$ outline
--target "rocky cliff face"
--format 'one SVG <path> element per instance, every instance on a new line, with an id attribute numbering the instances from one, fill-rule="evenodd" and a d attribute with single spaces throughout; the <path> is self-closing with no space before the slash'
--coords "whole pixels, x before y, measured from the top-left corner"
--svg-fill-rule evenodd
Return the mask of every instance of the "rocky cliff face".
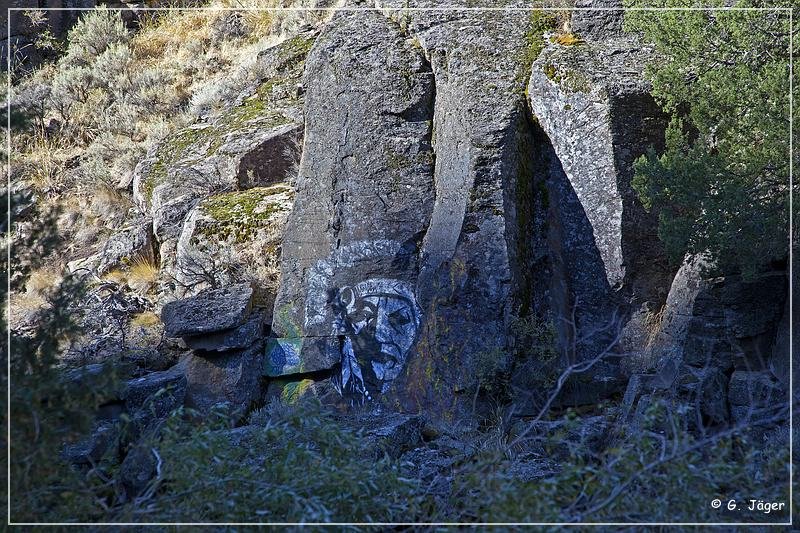
<path id="1" fill-rule="evenodd" d="M 298 183 L 298 195 L 284 241 L 282 284 L 275 310 L 274 333 L 285 338 L 275 342 L 271 367 L 275 375 L 333 369 L 336 386 L 344 393 L 364 399 L 386 395 L 411 408 L 451 402 L 456 395 L 474 384 L 480 357 L 512 348 L 511 321 L 531 305 L 530 278 L 526 266 L 532 258 L 525 227 L 531 220 L 530 134 L 525 105 L 519 53 L 524 50 L 526 13 L 512 13 L 487 16 L 452 13 L 397 14 L 361 13 L 335 17 L 312 51 L 307 68 L 306 140 Z"/>
<path id="2" fill-rule="evenodd" d="M 112 238 L 104 250 L 74 266 L 103 271 L 144 251 L 159 260 L 164 301 L 243 283 L 253 287 L 254 324 L 220 328 L 224 338 L 183 340 L 192 351 L 184 361 L 191 399 L 204 387 L 230 402 L 239 383 L 245 383 L 247 402 L 260 401 L 258 380 L 248 374 L 266 374 L 271 393 L 294 397 L 298 389 L 350 404 L 372 402 L 410 411 L 429 410 L 447 418 L 477 408 L 491 388 L 500 401 L 513 403 L 518 414 L 537 414 L 561 372 L 572 369 L 552 405 L 590 405 L 625 394 L 626 416 L 657 390 L 702 400 L 697 412 L 715 423 L 725 423 L 741 405 L 742 387 L 775 385 L 783 372 L 778 355 L 786 343 L 785 272 L 772 272 L 755 281 L 723 276 L 710 280 L 700 258 L 688 258 L 680 270 L 668 263 L 656 233 L 657 213 L 646 213 L 632 188 L 633 162 L 649 148 L 662 146 L 666 118 L 650 95 L 643 69 L 653 53 L 623 30 L 619 11 L 577 11 L 561 30 L 538 27 L 524 3 L 506 2 L 509 11 L 402 10 L 406 3 L 390 2 L 382 10 L 338 12 L 323 28 L 307 28 L 258 56 L 258 78 L 224 104 L 156 145 L 121 187 L 131 187 L 141 218 L 128 230 L 135 238 Z M 413 7 L 443 7 L 422 0 Z"/>
<path id="3" fill-rule="evenodd" d="M 588 368 L 569 379 L 558 400 L 565 404 L 593 403 L 624 391 L 628 375 L 643 358 L 654 358 L 652 347 L 674 275 L 656 235 L 655 214 L 645 212 L 631 186 L 634 160 L 651 147 L 661 147 L 666 119 L 649 93 L 643 70 L 652 53 L 621 29 L 621 12 L 576 12 L 571 23 L 584 33 L 568 42 L 550 39 L 528 72 L 521 57 L 527 46 L 528 13 L 401 12 L 388 9 L 385 16 L 376 13 L 336 16 L 314 46 L 307 68 L 306 138 L 295 206 L 288 223 L 282 258 L 282 283 L 274 310 L 273 341 L 268 351 L 268 374 L 277 377 L 327 370 L 338 392 L 358 401 L 382 399 L 412 409 L 435 405 L 452 408 L 488 374 L 511 374 L 516 401 L 536 405 L 533 383 L 517 379 L 525 367 L 500 355 L 524 351 L 513 324 L 531 315 L 554 324 L 561 368 L 588 360 Z"/>
<path id="4" fill-rule="evenodd" d="M 542 251 L 537 274 L 540 290 L 557 321 L 560 341 L 568 350 L 569 361 L 592 359 L 603 352 L 617 354 L 616 363 L 601 362 L 585 377 L 607 395 L 620 385 L 617 363 L 641 352 L 647 343 L 649 325 L 664 302 L 672 275 L 656 233 L 655 215 L 645 212 L 631 186 L 634 160 L 650 148 L 662 145 L 666 119 L 649 93 L 643 70 L 652 54 L 632 36 L 621 33 L 621 12 L 580 11 L 573 15 L 573 28 L 586 28 L 577 42 L 553 42 L 545 48 L 533 64 L 528 89 L 531 109 L 542 131 L 538 138 L 546 173 L 539 181 L 547 199 L 547 217 L 535 246 Z"/>

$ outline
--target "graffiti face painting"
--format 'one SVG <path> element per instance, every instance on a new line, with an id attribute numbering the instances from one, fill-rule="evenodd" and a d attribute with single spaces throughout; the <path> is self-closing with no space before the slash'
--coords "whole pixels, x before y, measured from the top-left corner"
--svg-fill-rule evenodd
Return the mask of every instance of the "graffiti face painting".
<path id="1" fill-rule="evenodd" d="M 407 283 L 398 280 L 382 279 L 372 279 L 338 290 L 332 302 L 333 309 L 336 316 L 335 326 L 337 335 L 342 339 L 342 364 L 340 380 L 336 385 L 342 395 L 370 400 L 377 394 L 386 392 L 391 382 L 397 378 L 403 370 L 408 353 L 413 345 L 420 322 L 420 311 L 411 288 Z"/>

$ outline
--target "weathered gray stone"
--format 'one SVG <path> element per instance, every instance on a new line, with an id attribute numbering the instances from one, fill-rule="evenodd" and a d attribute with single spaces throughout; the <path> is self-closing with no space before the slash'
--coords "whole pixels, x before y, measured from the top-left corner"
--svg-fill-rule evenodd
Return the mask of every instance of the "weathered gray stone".
<path id="1" fill-rule="evenodd" d="M 272 306 L 278 283 L 281 240 L 285 223 L 293 203 L 293 190 L 284 183 L 270 187 L 262 187 L 212 196 L 200 202 L 189 214 L 184 224 L 178 241 L 174 263 L 168 270 L 177 283 L 176 294 L 183 296 L 194 294 L 212 284 L 223 287 L 245 279 L 253 280 L 258 289 L 262 305 Z"/>
<path id="2" fill-rule="evenodd" d="M 666 119 L 651 95 L 643 71 L 651 52 L 632 37 L 619 36 L 572 46 L 549 44 L 534 62 L 528 87 L 531 108 L 541 127 L 542 163 L 546 176 L 542 184 L 547 191 L 547 219 L 536 247 L 548 252 L 543 254 L 539 293 L 547 293 L 546 303 L 556 317 L 560 340 L 569 355 L 580 360 L 603 352 L 610 344 L 619 342 L 614 351 L 633 354 L 644 350 L 648 316 L 664 302 L 669 284 L 670 273 L 663 248 L 658 241 L 655 215 L 646 213 L 631 186 L 634 160 L 652 146 L 662 145 Z"/>
<path id="3" fill-rule="evenodd" d="M 273 330 L 280 336 L 302 337 L 299 366 L 304 372 L 327 369 L 342 359 L 336 339 L 335 317 L 330 308 L 330 299 L 338 290 L 347 290 L 374 275 L 409 292 L 416 267 L 416 241 L 432 208 L 432 154 L 431 150 L 433 77 L 422 55 L 405 42 L 392 24 L 378 13 L 338 16 L 319 38 L 308 59 L 306 145 L 297 182 L 297 207 L 291 214 L 283 244 L 282 283 L 276 303 Z M 418 316 L 415 303 L 411 302 L 412 311 Z M 391 292 L 390 286 L 375 289 Z M 328 354 L 327 345 L 336 350 Z"/>
<path id="4" fill-rule="evenodd" d="M 306 144 L 297 184 L 297 206 L 290 218 L 284 241 L 283 280 L 276 307 L 276 315 L 288 315 L 289 324 L 275 323 L 273 329 L 280 335 L 290 332 L 293 325 L 309 336 L 332 334 L 330 318 L 313 316 L 320 311 L 308 304 L 303 305 L 309 284 L 327 282 L 307 278 L 326 275 L 325 270 L 313 266 L 339 248 L 338 261 L 350 261 L 350 266 L 379 271 L 374 262 L 385 259 L 382 277 L 391 277 L 391 261 L 401 248 L 384 238 L 385 244 L 370 244 L 376 237 L 400 234 L 391 241 L 409 241 L 413 252 L 413 236 L 424 229 L 425 212 L 431 209 L 431 174 L 432 150 L 425 140 L 430 138 L 432 111 L 433 78 L 423 57 L 401 38 L 397 29 L 378 13 L 336 17 L 330 27 L 318 40 L 309 57 L 307 73 L 307 121 Z M 356 48 L 364 48 L 357 56 L 349 53 Z M 324 322 L 317 327 L 314 321 L 319 318 Z M 409 206 L 401 201 L 409 195 Z M 349 84 L 353 86 L 351 90 L 341 91 Z M 342 267 L 335 263 L 326 268 Z"/>
<path id="5" fill-rule="evenodd" d="M 800 349 L 790 350 L 790 339 L 793 348 L 799 346 L 797 336 L 800 331 L 800 312 L 793 313 L 794 322 L 790 325 L 790 299 L 787 297 L 780 323 L 778 325 L 774 342 L 768 366 L 772 373 L 788 391 L 792 369 L 796 374 L 800 369 Z M 795 280 L 794 286 L 796 294 L 798 285 Z M 800 301 L 795 295 L 794 302 Z M 792 332 L 796 338 L 791 339 Z"/>
<path id="6" fill-rule="evenodd" d="M 422 430 L 426 420 L 420 416 L 409 416 L 397 414 L 374 417 L 372 425 L 366 423 L 365 434 L 369 437 L 375 439 L 375 444 L 380 451 L 392 458 L 397 458 L 407 451 L 414 448 L 422 443 Z"/>
<path id="7" fill-rule="evenodd" d="M 724 424 L 728 419 L 727 377 L 718 369 L 713 367 L 701 368 L 696 368 L 684 366 L 678 381 L 678 394 L 695 406 L 694 412 L 700 416 L 699 420 L 693 421 L 696 427 L 704 427 L 708 425 Z"/>
<path id="8" fill-rule="evenodd" d="M 119 431 L 115 425 L 106 423 L 97 426 L 92 432 L 90 436 L 76 443 L 66 445 L 62 453 L 63 458 L 70 463 L 76 465 L 97 465 L 112 448 L 117 441 Z"/>
<path id="9" fill-rule="evenodd" d="M 691 256 L 686 258 L 673 279 L 664 307 L 660 314 L 653 317 L 652 329 L 642 358 L 631 360 L 630 365 L 637 370 L 648 370 L 657 369 L 670 384 L 677 376 L 677 369 L 683 361 L 683 354 L 693 317 L 693 313 L 696 297 L 708 288 L 709 284 L 703 277 L 703 272 L 710 266 L 703 256 Z"/>
<path id="10" fill-rule="evenodd" d="M 154 241 L 150 222 L 142 223 L 118 230 L 106 241 L 100 251 L 89 256 L 74 260 L 67 263 L 68 270 L 73 273 L 93 273 L 97 275 L 103 275 L 115 268 L 127 266 L 134 261 L 139 260 L 151 263 L 155 262 Z"/>
<path id="11" fill-rule="evenodd" d="M 277 45 L 272 52 L 259 54 L 259 63 L 263 76 L 239 95 L 227 100 L 223 109 L 215 113 L 203 122 L 192 125 L 175 133 L 153 148 L 136 167 L 133 178 L 133 196 L 139 208 L 153 217 L 153 233 L 160 246 L 162 265 L 170 266 L 174 260 L 176 244 L 187 216 L 202 198 L 216 193 L 268 186 L 284 181 L 293 171 L 297 148 L 303 137 L 302 95 L 297 92 L 305 56 L 314 38 L 314 33 L 295 37 Z"/>
<path id="12" fill-rule="evenodd" d="M 439 401 L 451 408 L 456 392 L 476 383 L 475 357 L 510 345 L 507 328 L 522 300 L 528 298 L 527 253 L 524 222 L 530 206 L 519 202 L 528 184 L 523 178 L 527 133 L 519 51 L 524 48 L 527 13 L 390 13 L 394 23 L 377 13 L 336 15 L 309 55 L 306 77 L 306 146 L 301 163 L 296 206 L 288 222 L 282 257 L 282 284 L 275 307 L 273 329 L 280 338 L 300 338 L 299 363 L 287 369 L 320 370 L 341 364 L 342 391 L 370 398 L 385 394 L 396 395 L 408 408 L 431 407 Z M 335 340 L 331 354 L 319 349 L 325 337 Z M 393 334 L 387 328 L 392 312 L 401 323 Z"/>
<path id="13" fill-rule="evenodd" d="M 154 245 L 152 231 L 152 223 L 148 222 L 127 228 L 117 232 L 106 241 L 99 255 L 100 259 L 97 269 L 97 274 L 101 275 L 121 265 L 127 265 L 137 260 L 146 262 L 151 264 L 155 262 Z"/>
<path id="14" fill-rule="evenodd" d="M 785 276 L 782 272 L 767 273 L 747 282 L 738 277 L 708 278 L 711 265 L 701 257 L 686 258 L 674 279 L 664 309 L 654 317 L 647 347 L 641 359 L 630 360 L 632 370 L 654 370 L 662 384 L 668 389 L 686 369 L 685 365 L 700 368 L 716 369 L 724 372 L 731 369 L 756 370 L 766 368 L 771 355 L 780 313 L 780 306 L 786 297 Z"/>
<path id="15" fill-rule="evenodd" d="M 590 40 L 600 40 L 615 37 L 621 35 L 624 16 L 622 0 L 577 0 L 571 18 L 571 31 L 583 39 Z"/>
<path id="16" fill-rule="evenodd" d="M 683 359 L 685 363 L 697 366 L 713 365 L 724 370 L 734 368 L 748 370 L 759 370 L 767 367 L 775 332 L 786 295 L 786 281 L 784 272 L 776 272 L 762 275 L 751 281 L 743 281 L 738 277 L 716 278 L 706 289 L 697 295 L 692 310 L 692 318 L 688 325 L 687 335 L 683 345 Z"/>
<path id="17" fill-rule="evenodd" d="M 252 403 L 258 400 L 261 394 L 260 382 L 262 373 L 263 357 L 263 343 L 257 343 L 252 347 L 242 350 L 227 352 L 210 356 L 203 352 L 191 352 L 182 359 L 180 365 L 184 372 L 188 383 L 186 405 L 202 412 L 208 412 L 215 405 L 225 402 L 230 406 L 232 416 L 236 418 L 243 416 Z"/>
<path id="18" fill-rule="evenodd" d="M 128 453 L 122 463 L 117 477 L 117 481 L 128 500 L 130 500 L 142 494 L 156 475 L 157 471 L 158 459 L 151 446 L 146 443 L 141 443 L 132 448 Z"/>
<path id="19" fill-rule="evenodd" d="M 143 409 L 152 418 L 161 418 L 165 417 L 176 408 L 183 405 L 187 387 L 187 380 L 178 367 L 174 367 L 168 371 L 156 372 L 147 375 L 127 382 L 126 386 L 125 403 L 126 410 L 132 414 Z"/>
<path id="20" fill-rule="evenodd" d="M 603 361 L 594 365 L 585 372 L 573 374 L 567 378 L 561 391 L 552 403 L 553 407 L 573 407 L 596 404 L 603 399 L 607 399 L 625 390 L 627 383 L 618 366 L 611 362 Z"/>
<path id="21" fill-rule="evenodd" d="M 211 352 L 222 352 L 247 348 L 263 337 L 264 315 L 260 312 L 256 312 L 251 314 L 250 318 L 242 325 L 234 329 L 208 335 L 190 336 L 183 337 L 188 347 L 194 350 L 199 350 Z"/>
<path id="22" fill-rule="evenodd" d="M 233 329 L 243 324 L 248 317 L 252 308 L 253 287 L 248 284 L 240 284 L 224 288 L 204 290 L 196 296 L 168 303 L 162 309 L 161 318 L 165 328 L 165 334 L 169 337 L 182 337 L 202 335 Z"/>
<path id="23" fill-rule="evenodd" d="M 775 404 L 786 399 L 777 382 L 773 380 L 768 372 L 748 371 L 742 371 L 736 370 L 731 376 L 729 386 L 729 401 L 732 406 L 740 406 L 751 407 L 755 409 Z"/>

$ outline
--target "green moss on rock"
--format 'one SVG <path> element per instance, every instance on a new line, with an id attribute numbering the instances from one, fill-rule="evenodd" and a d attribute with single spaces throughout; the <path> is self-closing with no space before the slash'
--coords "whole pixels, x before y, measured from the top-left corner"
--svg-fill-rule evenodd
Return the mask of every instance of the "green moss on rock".
<path id="1" fill-rule="evenodd" d="M 167 179 L 168 168 L 188 155 L 190 147 L 194 146 L 210 137 L 212 133 L 210 127 L 204 128 L 189 128 L 181 130 L 166 139 L 156 152 L 156 159 L 143 181 L 143 190 L 147 200 L 151 201 L 154 188 Z"/>
<path id="2" fill-rule="evenodd" d="M 212 220 L 202 222 L 198 228 L 198 233 L 203 236 L 225 241 L 232 240 L 237 243 L 242 243 L 251 240 L 257 231 L 268 224 L 273 219 L 275 214 L 283 212 L 287 210 L 286 204 L 279 197 L 270 202 L 270 198 L 283 193 L 289 193 L 290 189 L 283 185 L 268 187 L 263 187 L 217 195 L 204 200 L 200 205 L 200 210 Z"/>
<path id="3" fill-rule="evenodd" d="M 526 35 L 526 47 L 520 54 L 520 70 L 518 76 L 519 81 L 527 91 L 527 79 L 530 74 L 532 64 L 540 54 L 547 44 L 544 36 L 545 32 L 555 29 L 557 25 L 557 20 L 554 14 L 547 11 L 533 10 L 530 15 L 529 21 L 530 25 Z"/>
<path id="4" fill-rule="evenodd" d="M 303 36 L 297 36 L 282 43 L 275 76 L 260 85 L 253 96 L 221 114 L 215 122 L 203 128 L 189 128 L 181 130 L 169 137 L 157 150 L 156 159 L 143 181 L 143 192 L 148 202 L 152 200 L 153 191 L 160 184 L 166 181 L 169 167 L 191 155 L 199 158 L 213 156 L 224 144 L 229 135 L 238 131 L 247 129 L 251 125 L 263 129 L 278 127 L 289 123 L 293 120 L 280 111 L 280 107 L 285 104 L 296 105 L 297 95 L 295 91 L 296 84 L 300 79 L 304 62 L 314 42 L 314 38 Z M 206 144 L 204 150 L 201 144 Z"/>

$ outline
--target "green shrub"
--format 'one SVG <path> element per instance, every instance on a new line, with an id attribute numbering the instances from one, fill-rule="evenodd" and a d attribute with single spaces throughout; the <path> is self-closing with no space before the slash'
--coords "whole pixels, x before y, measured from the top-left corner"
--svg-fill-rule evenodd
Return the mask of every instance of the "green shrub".
<path id="1" fill-rule="evenodd" d="M 11 330 L 9 337 L 10 381 L 10 454 L 11 521 L 65 521 L 98 519 L 102 512 L 102 501 L 109 496 L 109 486 L 97 478 L 80 474 L 60 459 L 63 444 L 78 441 L 87 434 L 93 415 L 100 403 L 107 400 L 107 391 L 115 389 L 118 377 L 110 365 L 91 380 L 64 380 L 64 369 L 57 358 L 67 344 L 78 332 L 74 303 L 82 291 L 82 284 L 67 276 L 60 284 L 44 292 L 48 304 L 38 312 L 36 330 L 24 334 Z M 58 242 L 54 231 L 55 213 L 31 217 L 35 222 L 26 239 L 14 243 L 11 269 L 14 273 L 12 289 L 18 290 L 28 278 L 30 272 L 39 266 L 53 251 Z M 15 203 L 27 200 L 17 197 Z M 1 329 L 8 327 L 4 321 Z"/>
<path id="2" fill-rule="evenodd" d="M 357 434 L 345 429 L 332 417 L 324 414 L 315 403 L 300 402 L 294 409 L 283 411 L 283 417 L 271 419 L 265 427 L 250 426 L 242 443 L 232 439 L 230 432 L 213 423 L 190 427 L 178 415 L 172 418 L 165 429 L 160 449 L 163 459 L 163 486 L 144 512 L 146 518 L 169 521 L 356 521 L 402 521 L 414 515 L 417 499 L 415 482 L 401 478 L 398 463 L 385 458 L 377 459 L 366 453 Z"/>
<path id="3" fill-rule="evenodd" d="M 659 215 L 659 234 L 675 264 L 687 254 L 708 254 L 724 272 L 740 271 L 749 276 L 787 256 L 789 213 L 789 90 L 789 17 L 784 14 L 752 11 L 629 11 L 626 15 L 627 28 L 642 33 L 643 39 L 653 45 L 658 57 L 646 69 L 654 97 L 671 119 L 666 136 L 666 146 L 651 151 L 636 162 L 634 186 L 645 206 Z M 628 5 L 654 7 L 651 2 L 630 1 Z M 736 5 L 742 7 L 761 4 L 745 1 Z"/>
<path id="4" fill-rule="evenodd" d="M 123 43 L 129 41 L 130 36 L 118 12 L 103 8 L 99 8 L 87 12 L 82 16 L 68 33 L 68 51 L 62 62 L 71 65 L 89 64 L 102 54 L 111 46 L 116 43 Z"/>
<path id="5" fill-rule="evenodd" d="M 434 521 L 549 522 L 778 522 L 788 519 L 788 442 L 762 446 L 744 436 L 745 431 L 724 431 L 714 436 L 696 438 L 680 429 L 671 434 L 659 433 L 648 428 L 663 414 L 657 405 L 646 414 L 643 428 L 623 427 L 607 449 L 597 453 L 580 443 L 569 447 L 569 453 L 552 472 L 540 466 L 541 477 L 530 481 L 513 476 L 516 459 L 505 449 L 486 450 L 455 469 L 452 492 L 446 504 L 438 508 Z M 735 499 L 740 507 L 753 498 L 776 502 L 787 502 L 783 512 L 768 514 L 711 508 L 711 501 L 718 498 L 725 502 Z M 564 430 L 542 437 L 539 456 L 552 457 L 552 450 L 564 447 Z M 566 424 L 578 424 L 567 415 Z M 511 439 L 507 446 L 517 446 L 517 442 Z M 680 428 L 680 420 L 674 420 L 676 428 Z"/>

